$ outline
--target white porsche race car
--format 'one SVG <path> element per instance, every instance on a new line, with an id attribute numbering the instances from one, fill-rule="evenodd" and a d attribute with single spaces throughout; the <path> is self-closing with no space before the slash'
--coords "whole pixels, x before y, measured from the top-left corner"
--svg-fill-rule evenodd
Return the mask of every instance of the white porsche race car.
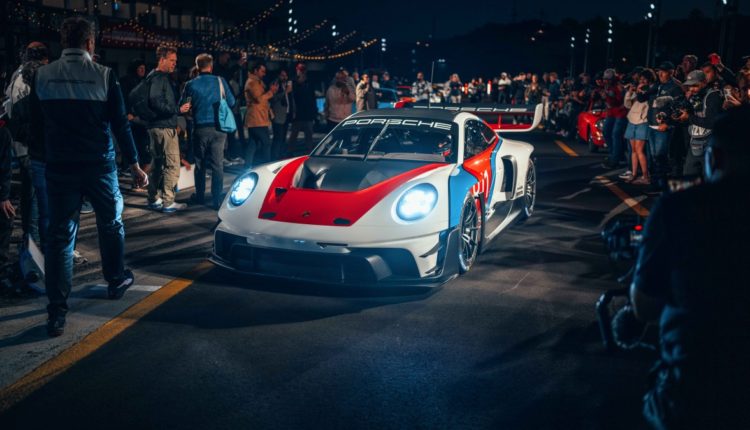
<path id="1" fill-rule="evenodd" d="M 319 143 L 310 155 L 257 166 L 237 178 L 219 212 L 220 221 L 215 233 L 212 261 L 219 266 L 241 273 L 337 284 L 358 285 L 437 286 L 471 269 L 477 256 L 493 238 L 515 221 L 529 217 L 533 213 L 536 196 L 536 172 L 531 155 L 534 148 L 529 144 L 503 138 L 477 115 L 463 110 L 441 107 L 436 109 L 392 109 L 360 112 L 343 121 Z M 542 110 L 532 106 L 533 121 L 523 127 L 512 127 L 512 132 L 534 129 Z"/>

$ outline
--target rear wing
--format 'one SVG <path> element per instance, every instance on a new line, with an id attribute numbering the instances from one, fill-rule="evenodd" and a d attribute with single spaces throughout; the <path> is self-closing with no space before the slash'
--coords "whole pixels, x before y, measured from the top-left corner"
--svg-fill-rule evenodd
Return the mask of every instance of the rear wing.
<path id="1" fill-rule="evenodd" d="M 431 109 L 439 109 L 460 112 L 465 112 L 474 114 L 482 119 L 494 130 L 498 133 L 510 133 L 527 132 L 536 129 L 540 123 L 543 117 L 543 104 L 531 105 L 518 105 L 483 103 L 477 104 L 455 104 L 435 103 L 429 104 L 425 102 L 412 103 L 408 102 L 396 103 L 396 108 Z"/>

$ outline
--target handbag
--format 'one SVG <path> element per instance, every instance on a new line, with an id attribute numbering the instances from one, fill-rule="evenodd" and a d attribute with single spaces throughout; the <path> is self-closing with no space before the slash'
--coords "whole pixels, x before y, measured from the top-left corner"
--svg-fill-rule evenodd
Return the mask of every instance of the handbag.
<path id="1" fill-rule="evenodd" d="M 234 133 L 237 129 L 237 127 L 233 112 L 226 102 L 226 96 L 221 77 L 217 77 L 219 82 L 221 97 L 217 107 L 217 122 L 219 130 L 226 133 Z"/>

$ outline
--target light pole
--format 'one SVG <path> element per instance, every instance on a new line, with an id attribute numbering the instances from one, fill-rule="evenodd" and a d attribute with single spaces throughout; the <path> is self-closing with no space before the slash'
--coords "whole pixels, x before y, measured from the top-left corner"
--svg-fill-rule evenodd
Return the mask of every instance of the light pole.
<path id="1" fill-rule="evenodd" d="M 588 55 L 589 51 L 590 35 L 590 28 L 587 28 L 584 42 L 585 44 L 584 57 L 583 68 L 583 72 L 586 73 L 588 72 Z"/>
<path id="2" fill-rule="evenodd" d="M 610 59 L 612 51 L 612 47 L 614 34 L 613 27 L 613 19 L 610 15 L 608 18 L 607 42 L 605 62 L 605 68 L 610 68 Z"/>
<path id="3" fill-rule="evenodd" d="M 576 40 L 575 36 L 571 36 L 570 41 L 571 54 L 569 76 L 574 76 L 575 70 L 575 40 Z"/>
<path id="4" fill-rule="evenodd" d="M 727 58 L 728 62 L 732 60 L 734 44 L 734 37 L 735 23 L 734 16 L 737 10 L 737 0 L 721 0 L 720 35 L 718 52 L 722 58 Z"/>
<path id="5" fill-rule="evenodd" d="M 293 0 L 288 0 L 289 9 L 288 10 L 288 30 L 291 35 L 296 34 L 298 31 L 297 24 L 297 20 L 294 18 L 293 13 Z"/>
<path id="6" fill-rule="evenodd" d="M 652 40 L 651 44 L 652 48 L 650 54 L 654 65 L 659 57 L 659 45 L 658 41 L 660 21 L 661 9 L 662 0 L 655 0 L 655 3 L 650 3 L 650 11 L 653 15 L 652 30 Z"/>
<path id="7" fill-rule="evenodd" d="M 647 43 L 646 62 L 645 60 L 646 67 L 651 67 L 652 61 L 652 43 L 654 31 L 654 14 L 656 7 L 654 3 L 650 3 L 649 10 L 646 15 L 645 18 L 648 24 L 648 36 Z"/>
<path id="8" fill-rule="evenodd" d="M 383 66 L 383 57 L 387 49 L 386 38 L 381 38 L 381 48 L 380 59 L 380 63 L 381 69 Z"/>

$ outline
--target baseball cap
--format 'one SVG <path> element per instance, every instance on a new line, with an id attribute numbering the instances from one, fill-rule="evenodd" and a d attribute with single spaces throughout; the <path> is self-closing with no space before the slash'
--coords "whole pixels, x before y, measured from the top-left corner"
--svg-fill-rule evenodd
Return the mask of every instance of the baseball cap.
<path id="1" fill-rule="evenodd" d="M 687 54 L 683 57 L 683 61 L 687 59 L 695 63 L 698 61 L 698 57 L 696 55 L 692 54 Z"/>
<path id="2" fill-rule="evenodd" d="M 706 75 L 700 70 L 694 70 L 687 75 L 687 80 L 682 84 L 687 86 L 698 85 L 706 80 Z"/>
<path id="3" fill-rule="evenodd" d="M 664 61 L 655 69 L 659 70 L 663 70 L 670 71 L 675 69 L 675 67 L 673 63 L 668 61 Z"/>

